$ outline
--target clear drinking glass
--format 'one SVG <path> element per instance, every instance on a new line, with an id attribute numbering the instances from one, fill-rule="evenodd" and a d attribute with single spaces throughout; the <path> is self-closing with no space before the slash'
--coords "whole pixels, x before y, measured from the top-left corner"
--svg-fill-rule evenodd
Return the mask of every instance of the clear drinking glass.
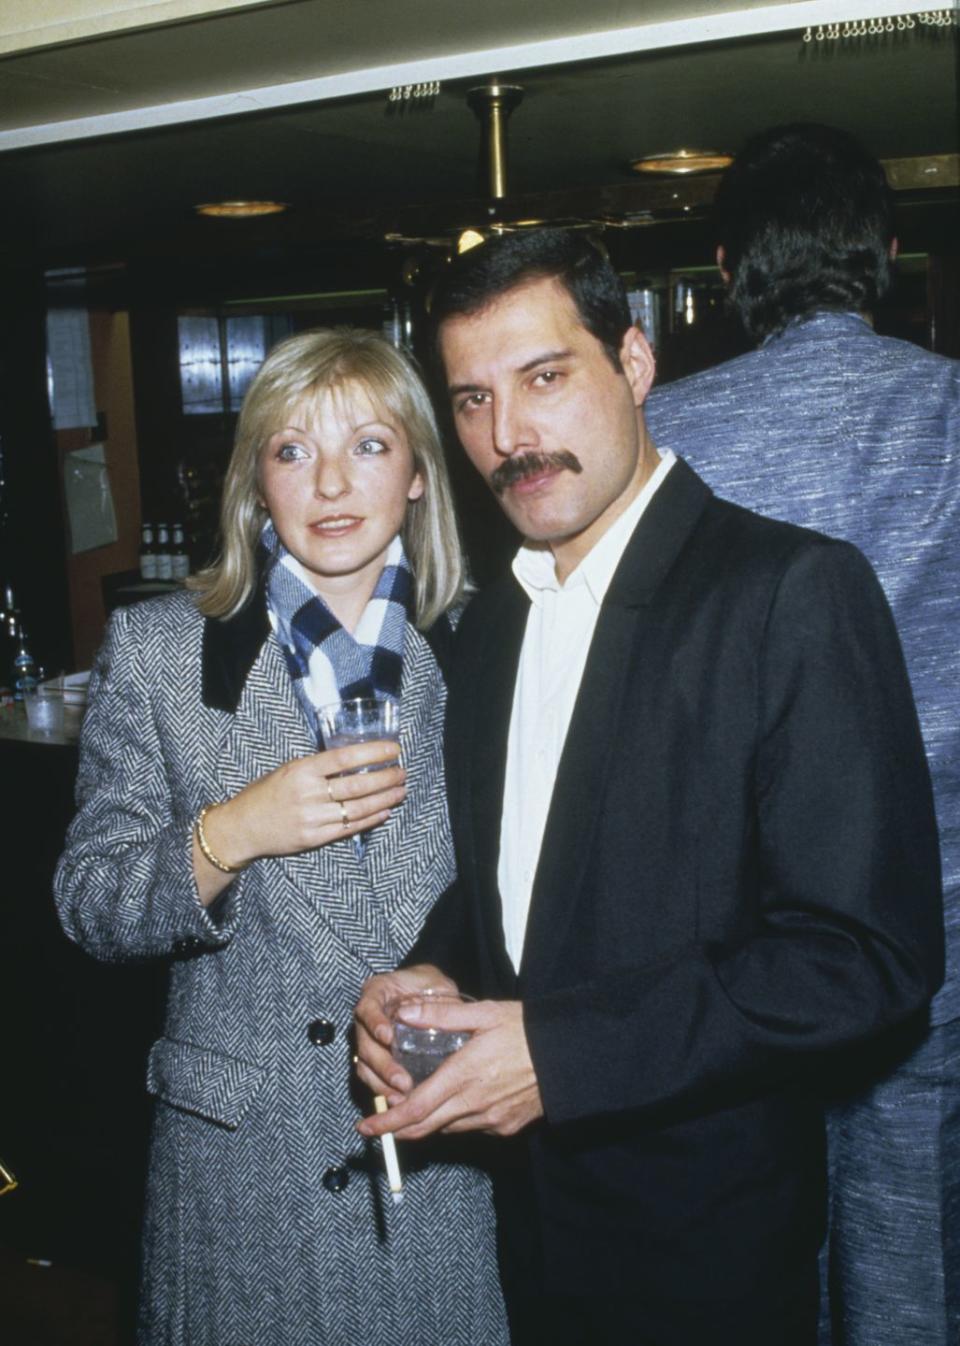
<path id="1" fill-rule="evenodd" d="M 428 988 L 422 991 L 401 996 L 390 1002 L 386 1008 L 394 1029 L 394 1038 L 391 1050 L 393 1058 L 406 1069 L 416 1083 L 420 1083 L 435 1071 L 445 1058 L 461 1048 L 473 1036 L 469 1030 L 448 1031 L 422 1024 L 414 1025 L 405 1023 L 398 1017 L 403 1009 L 413 1004 L 420 1004 L 428 1014 L 430 1004 L 457 1003 L 473 1003 L 473 997 L 457 992 L 436 988 Z"/>
<path id="2" fill-rule="evenodd" d="M 330 749 L 369 741 L 392 740 L 397 742 L 399 755 L 400 721 L 400 707 L 397 701 L 388 697 L 353 698 L 323 706 L 317 711 L 319 731 L 325 748 Z M 355 774 L 378 770 L 393 764 L 385 762 L 369 766 L 364 766 L 342 774 Z"/>
<path id="3" fill-rule="evenodd" d="M 41 684 L 25 693 L 24 702 L 29 728 L 35 732 L 50 734 L 64 730 L 64 697 L 61 689 L 45 684 Z"/>

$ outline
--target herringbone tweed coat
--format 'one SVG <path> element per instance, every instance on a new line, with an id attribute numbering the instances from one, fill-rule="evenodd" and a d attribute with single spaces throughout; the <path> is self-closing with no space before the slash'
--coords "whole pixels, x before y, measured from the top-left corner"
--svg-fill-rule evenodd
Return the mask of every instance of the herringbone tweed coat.
<path id="1" fill-rule="evenodd" d="M 149 1053 L 148 1088 L 157 1097 L 148 1186 L 140 1340 L 156 1346 L 494 1346 L 507 1341 L 495 1264 L 492 1214 L 486 1178 L 439 1142 L 427 1163 L 420 1147 L 400 1147 L 407 1185 L 403 1204 L 393 1206 L 383 1178 L 382 1157 L 356 1134 L 353 1124 L 369 1104 L 351 1083 L 350 1025 L 353 1005 L 367 975 L 394 967 L 410 948 L 432 904 L 452 879 L 452 856 L 444 796 L 441 737 L 445 689 L 428 642 L 408 627 L 402 687 L 402 746 L 408 797 L 387 823 L 370 833 L 362 860 L 349 839 L 300 855 L 252 863 L 208 911 L 198 901 L 190 864 L 192 823 L 203 803 L 223 799 L 287 760 L 317 750 L 259 599 L 231 623 L 206 623 L 187 594 L 117 611 L 94 668 L 81 745 L 78 804 L 56 879 L 57 906 L 68 935 L 99 959 L 172 958 L 165 1032 Z"/>

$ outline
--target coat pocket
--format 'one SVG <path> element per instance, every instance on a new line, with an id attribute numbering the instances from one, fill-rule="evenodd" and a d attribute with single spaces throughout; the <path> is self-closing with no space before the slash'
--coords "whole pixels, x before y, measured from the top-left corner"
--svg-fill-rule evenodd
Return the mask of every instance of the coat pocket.
<path id="1" fill-rule="evenodd" d="M 147 1091 L 167 1104 L 213 1121 L 229 1129 L 237 1128 L 262 1086 L 267 1069 L 254 1063 L 216 1051 L 164 1037 L 155 1042 L 149 1053 L 147 1072 Z"/>

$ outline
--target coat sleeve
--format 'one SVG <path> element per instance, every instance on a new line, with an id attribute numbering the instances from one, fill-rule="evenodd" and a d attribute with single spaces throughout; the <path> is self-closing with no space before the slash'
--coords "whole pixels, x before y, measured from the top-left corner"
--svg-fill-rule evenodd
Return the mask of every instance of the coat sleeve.
<path id="1" fill-rule="evenodd" d="M 192 867 L 192 817 L 176 815 L 160 730 L 150 692 L 165 667 L 153 640 L 149 639 L 142 618 L 132 609 L 120 609 L 112 616 L 91 675 L 88 704 L 82 728 L 76 797 L 79 810 L 70 826 L 54 880 L 54 894 L 60 920 L 69 938 L 103 961 L 189 954 L 228 943 L 236 917 L 236 904 L 243 876 L 231 885 L 212 908 L 204 908 L 199 899 Z"/>
<path id="2" fill-rule="evenodd" d="M 548 1119 L 563 1123 L 623 1111 L 679 1106 L 694 1112 L 780 1085 L 829 1050 L 848 1046 L 922 1011 L 943 977 L 943 939 L 939 860 L 929 775 L 899 642 L 883 592 L 862 555 L 845 543 L 802 547 L 785 568 L 772 600 L 758 651 L 757 741 L 747 793 L 755 840 L 745 872 L 759 873 L 758 888 L 739 899 L 754 906 L 742 936 L 729 944 L 693 942 L 654 962 L 524 1001 L 525 1025 Z M 636 902 L 627 874 L 619 901 Z"/>

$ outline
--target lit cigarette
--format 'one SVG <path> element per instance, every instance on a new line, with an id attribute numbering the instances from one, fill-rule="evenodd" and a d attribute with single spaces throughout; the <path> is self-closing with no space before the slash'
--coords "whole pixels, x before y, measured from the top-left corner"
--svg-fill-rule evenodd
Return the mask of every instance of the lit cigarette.
<path id="1" fill-rule="evenodd" d="M 403 1198 L 403 1184 L 398 1159 L 394 1134 L 387 1132 L 381 1138 L 381 1143 L 389 1186 L 395 1204 L 399 1204 Z M 375 1095 L 374 1100 L 375 1111 L 379 1114 L 387 1113 L 388 1108 L 387 1100 L 381 1095 Z"/>

